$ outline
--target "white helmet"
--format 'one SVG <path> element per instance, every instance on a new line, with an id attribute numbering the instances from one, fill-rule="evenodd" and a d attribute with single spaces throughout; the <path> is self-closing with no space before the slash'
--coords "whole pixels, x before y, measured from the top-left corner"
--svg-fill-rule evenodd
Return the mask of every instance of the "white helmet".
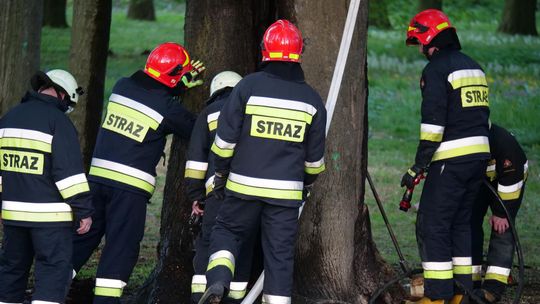
<path id="1" fill-rule="evenodd" d="M 238 73 L 231 71 L 223 71 L 218 74 L 213 78 L 211 83 L 210 86 L 210 96 L 211 96 L 216 92 L 226 87 L 234 87 L 242 78 Z"/>
<path id="2" fill-rule="evenodd" d="M 72 102 L 77 103 L 80 95 L 82 95 L 82 88 L 79 87 L 74 77 L 68 72 L 64 70 L 59 69 L 55 69 L 46 73 L 52 82 L 64 89 L 67 93 L 69 98 Z"/>

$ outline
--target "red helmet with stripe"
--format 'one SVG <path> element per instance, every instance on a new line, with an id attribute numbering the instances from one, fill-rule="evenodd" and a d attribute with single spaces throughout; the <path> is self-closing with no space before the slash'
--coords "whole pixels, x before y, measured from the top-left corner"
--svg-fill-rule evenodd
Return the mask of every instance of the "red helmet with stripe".
<path id="1" fill-rule="evenodd" d="M 451 24 L 449 18 L 441 11 L 434 9 L 428 9 L 419 13 L 413 17 L 408 27 L 406 43 L 408 45 L 419 45 L 417 44 L 428 45 L 441 31 L 448 29 L 456 30 Z"/>
<path id="2" fill-rule="evenodd" d="M 175 87 L 184 75 L 193 69 L 191 64 L 189 55 L 183 46 L 179 44 L 171 42 L 167 42 L 159 45 L 148 56 L 144 71 L 148 75 L 163 84 L 169 87 Z"/>
<path id="3" fill-rule="evenodd" d="M 303 42 L 301 33 L 297 27 L 287 20 L 278 20 L 267 28 L 263 37 L 262 46 L 262 61 L 278 61 L 299 62 L 303 47 Z"/>

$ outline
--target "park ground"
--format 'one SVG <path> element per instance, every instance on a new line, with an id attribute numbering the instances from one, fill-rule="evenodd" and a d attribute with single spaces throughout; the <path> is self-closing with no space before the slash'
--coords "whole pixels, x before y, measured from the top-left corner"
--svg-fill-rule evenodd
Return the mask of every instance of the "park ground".
<path id="1" fill-rule="evenodd" d="M 522 303 L 540 303 L 540 241 L 539 203 L 540 185 L 540 119 L 540 38 L 502 35 L 495 32 L 504 1 L 474 1 L 477 5 L 469 6 L 465 0 L 449 2 L 445 9 L 458 29 L 464 51 L 478 61 L 486 70 L 490 90 L 491 120 L 510 129 L 522 144 L 528 156 L 531 169 L 524 201 L 517 220 L 517 225 L 525 257 L 526 271 L 526 283 L 525 296 Z M 414 265 L 419 265 L 414 233 L 415 211 L 404 213 L 396 208 L 403 191 L 399 186 L 401 175 L 412 163 L 418 139 L 420 97 L 419 76 L 426 61 L 415 48 L 406 48 L 404 44 L 404 33 L 409 17 L 414 14 L 414 0 L 402 1 L 390 1 L 390 20 L 394 29 L 389 31 L 370 27 L 368 41 L 369 99 L 369 151 L 368 166 L 407 260 Z M 143 67 L 147 52 L 163 41 L 183 42 L 184 5 L 180 3 L 168 4 L 163 1 L 156 1 L 157 22 L 130 21 L 126 19 L 126 7 L 119 5 L 113 9 L 109 56 L 107 66 L 106 90 L 105 97 L 109 96 L 112 86 L 118 78 L 126 76 Z M 153 268 L 156 258 L 156 246 L 159 240 L 160 215 L 165 172 L 166 168 L 160 163 L 157 189 L 148 210 L 145 238 L 142 243 L 140 258 L 125 294 L 128 298 L 144 281 Z M 68 68 L 69 48 L 71 29 L 44 28 L 42 34 L 41 69 Z M 397 266 L 398 260 L 387 232 L 371 193 L 366 191 L 366 202 L 370 209 L 373 234 L 379 250 L 387 261 Z M 83 279 L 93 277 L 99 256 L 99 249 L 79 275 Z M 420 194 L 419 188 L 415 194 L 415 202 Z M 68 20 L 72 19 L 68 8 Z"/>

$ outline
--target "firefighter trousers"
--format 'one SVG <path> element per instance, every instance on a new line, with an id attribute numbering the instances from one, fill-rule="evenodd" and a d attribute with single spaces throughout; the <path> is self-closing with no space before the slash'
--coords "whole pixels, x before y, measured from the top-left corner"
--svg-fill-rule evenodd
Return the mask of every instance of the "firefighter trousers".
<path id="1" fill-rule="evenodd" d="M 416 226 L 417 239 L 424 272 L 425 286 L 424 294 L 432 300 L 451 299 L 454 294 L 464 293 L 461 288 L 455 289 L 454 280 L 459 282 L 465 289 L 472 290 L 471 229 L 471 215 L 474 202 L 478 193 L 486 166 L 486 161 L 480 160 L 459 162 L 451 161 L 442 161 L 434 162 L 430 166 L 421 197 Z"/>
<path id="2" fill-rule="evenodd" d="M 286 207 L 269 204 L 259 200 L 247 200 L 227 195 L 219 211 L 213 231 L 211 235 L 210 254 L 206 275 L 209 286 L 216 284 L 221 284 L 228 290 L 231 282 L 243 243 L 253 238 L 253 235 L 260 231 L 264 260 L 264 271 L 265 275 L 263 291 L 263 303 L 270 304 L 278 303 L 290 304 L 292 291 L 294 258 L 294 251 L 297 233 L 299 207 Z"/>
<path id="3" fill-rule="evenodd" d="M 194 267 L 194 274 L 191 287 L 192 293 L 192 302 L 197 304 L 206 288 L 206 278 L 205 274 L 208 264 L 210 240 L 211 233 L 216 221 L 216 217 L 223 201 L 216 198 L 212 195 L 206 199 L 201 232 L 196 241 L 196 253 L 193 261 Z M 234 278 L 229 287 L 228 297 L 223 300 L 222 303 L 240 303 L 245 296 L 248 283 L 250 278 L 252 261 L 255 243 L 253 238 L 244 242 L 239 251 L 239 258 L 236 264 Z"/>
<path id="4" fill-rule="evenodd" d="M 43 301 L 49 303 L 64 303 L 70 285 L 72 273 L 71 257 L 72 251 L 72 227 L 23 227 L 8 225 L 4 225 L 3 236 L 3 253 L 0 259 L 0 303 L 23 303 L 30 270 L 35 257 L 34 278 L 34 286 L 33 301 Z"/>
<path id="5" fill-rule="evenodd" d="M 489 248 L 487 254 L 487 267 L 484 282 L 482 283 L 481 273 L 483 258 L 483 253 L 484 235 L 483 226 L 484 218 L 491 203 L 498 204 L 493 195 L 486 186 L 483 186 L 480 194 L 474 205 L 472 219 L 472 242 L 473 280 L 475 288 L 482 288 L 499 297 L 503 295 L 507 285 L 512 266 L 515 249 L 515 243 L 510 227 L 502 234 L 497 233 L 495 230 L 491 229 Z M 514 223 L 518 210 L 509 213 Z M 522 199 L 524 191 L 524 186 L 520 198 Z"/>
<path id="6" fill-rule="evenodd" d="M 94 291 L 94 304 L 120 303 L 120 298 L 138 258 L 140 246 L 140 242 L 143 238 L 148 198 L 143 195 L 97 183 L 90 183 L 95 211 L 93 218 L 93 224 L 89 232 L 83 235 L 74 236 L 73 259 L 73 264 L 75 272 L 79 271 L 99 245 L 103 236 L 105 235 L 105 244 L 102 251 L 96 275 L 96 285 Z"/>

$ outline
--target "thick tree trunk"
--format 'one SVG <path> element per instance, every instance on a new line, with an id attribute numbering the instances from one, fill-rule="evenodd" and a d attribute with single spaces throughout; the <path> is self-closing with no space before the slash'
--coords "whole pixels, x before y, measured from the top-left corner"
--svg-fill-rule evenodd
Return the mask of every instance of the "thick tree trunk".
<path id="1" fill-rule="evenodd" d="M 139 20 L 154 21 L 156 20 L 153 0 L 130 0 L 130 2 L 127 14 L 127 18 L 130 19 Z"/>
<path id="2" fill-rule="evenodd" d="M 536 27 L 536 17 L 535 17 L 537 1 L 535 0 L 506 0 L 501 22 L 499 26 L 498 31 L 505 33 L 511 34 L 532 35 L 536 36 L 538 33 Z"/>
<path id="3" fill-rule="evenodd" d="M 0 2 L 0 68 L 0 114 L 4 113 L 19 102 L 25 91 L 29 89 L 29 81 L 32 75 L 39 69 L 40 55 L 41 30 L 43 7 L 43 2 L 40 0 L 31 1 L 9 0 L 4 0 Z"/>
<path id="4" fill-rule="evenodd" d="M 64 28 L 68 27 L 66 19 L 66 0 L 44 0 L 43 13 L 43 26 L 48 26 L 58 28 Z"/>
<path id="5" fill-rule="evenodd" d="M 78 131 L 85 164 L 88 167 L 92 154 L 100 121 L 104 98 L 104 90 L 106 67 L 111 19 L 112 0 L 75 0 L 73 11 L 72 40 L 70 52 L 70 70 L 86 93 L 79 100 L 76 110 L 70 115 Z"/>
<path id="6" fill-rule="evenodd" d="M 254 38 L 253 7 L 252 0 L 187 0 L 185 31 L 185 45 L 192 58 L 202 60 L 207 67 L 204 86 L 189 91 L 184 97 L 185 105 L 195 112 L 199 112 L 204 106 L 209 94 L 209 87 L 212 77 L 223 70 L 232 70 L 244 75 L 256 68 L 257 44 Z M 189 303 L 191 277 L 193 273 L 192 264 L 192 240 L 187 223 L 191 209 L 191 204 L 184 195 L 185 189 L 183 174 L 184 170 L 187 141 L 174 137 L 172 144 L 164 195 L 161 223 L 161 238 L 158 247 L 159 260 L 154 271 L 133 302 L 138 303 Z"/>
<path id="7" fill-rule="evenodd" d="M 388 16 L 387 0 L 370 0 L 369 3 L 369 26 L 372 26 L 383 29 L 390 29 L 391 25 Z"/>
<path id="8" fill-rule="evenodd" d="M 442 10 L 443 5 L 443 1 L 441 0 L 419 0 L 418 7 L 418 12 L 419 12 L 426 9 L 435 9 Z"/>

